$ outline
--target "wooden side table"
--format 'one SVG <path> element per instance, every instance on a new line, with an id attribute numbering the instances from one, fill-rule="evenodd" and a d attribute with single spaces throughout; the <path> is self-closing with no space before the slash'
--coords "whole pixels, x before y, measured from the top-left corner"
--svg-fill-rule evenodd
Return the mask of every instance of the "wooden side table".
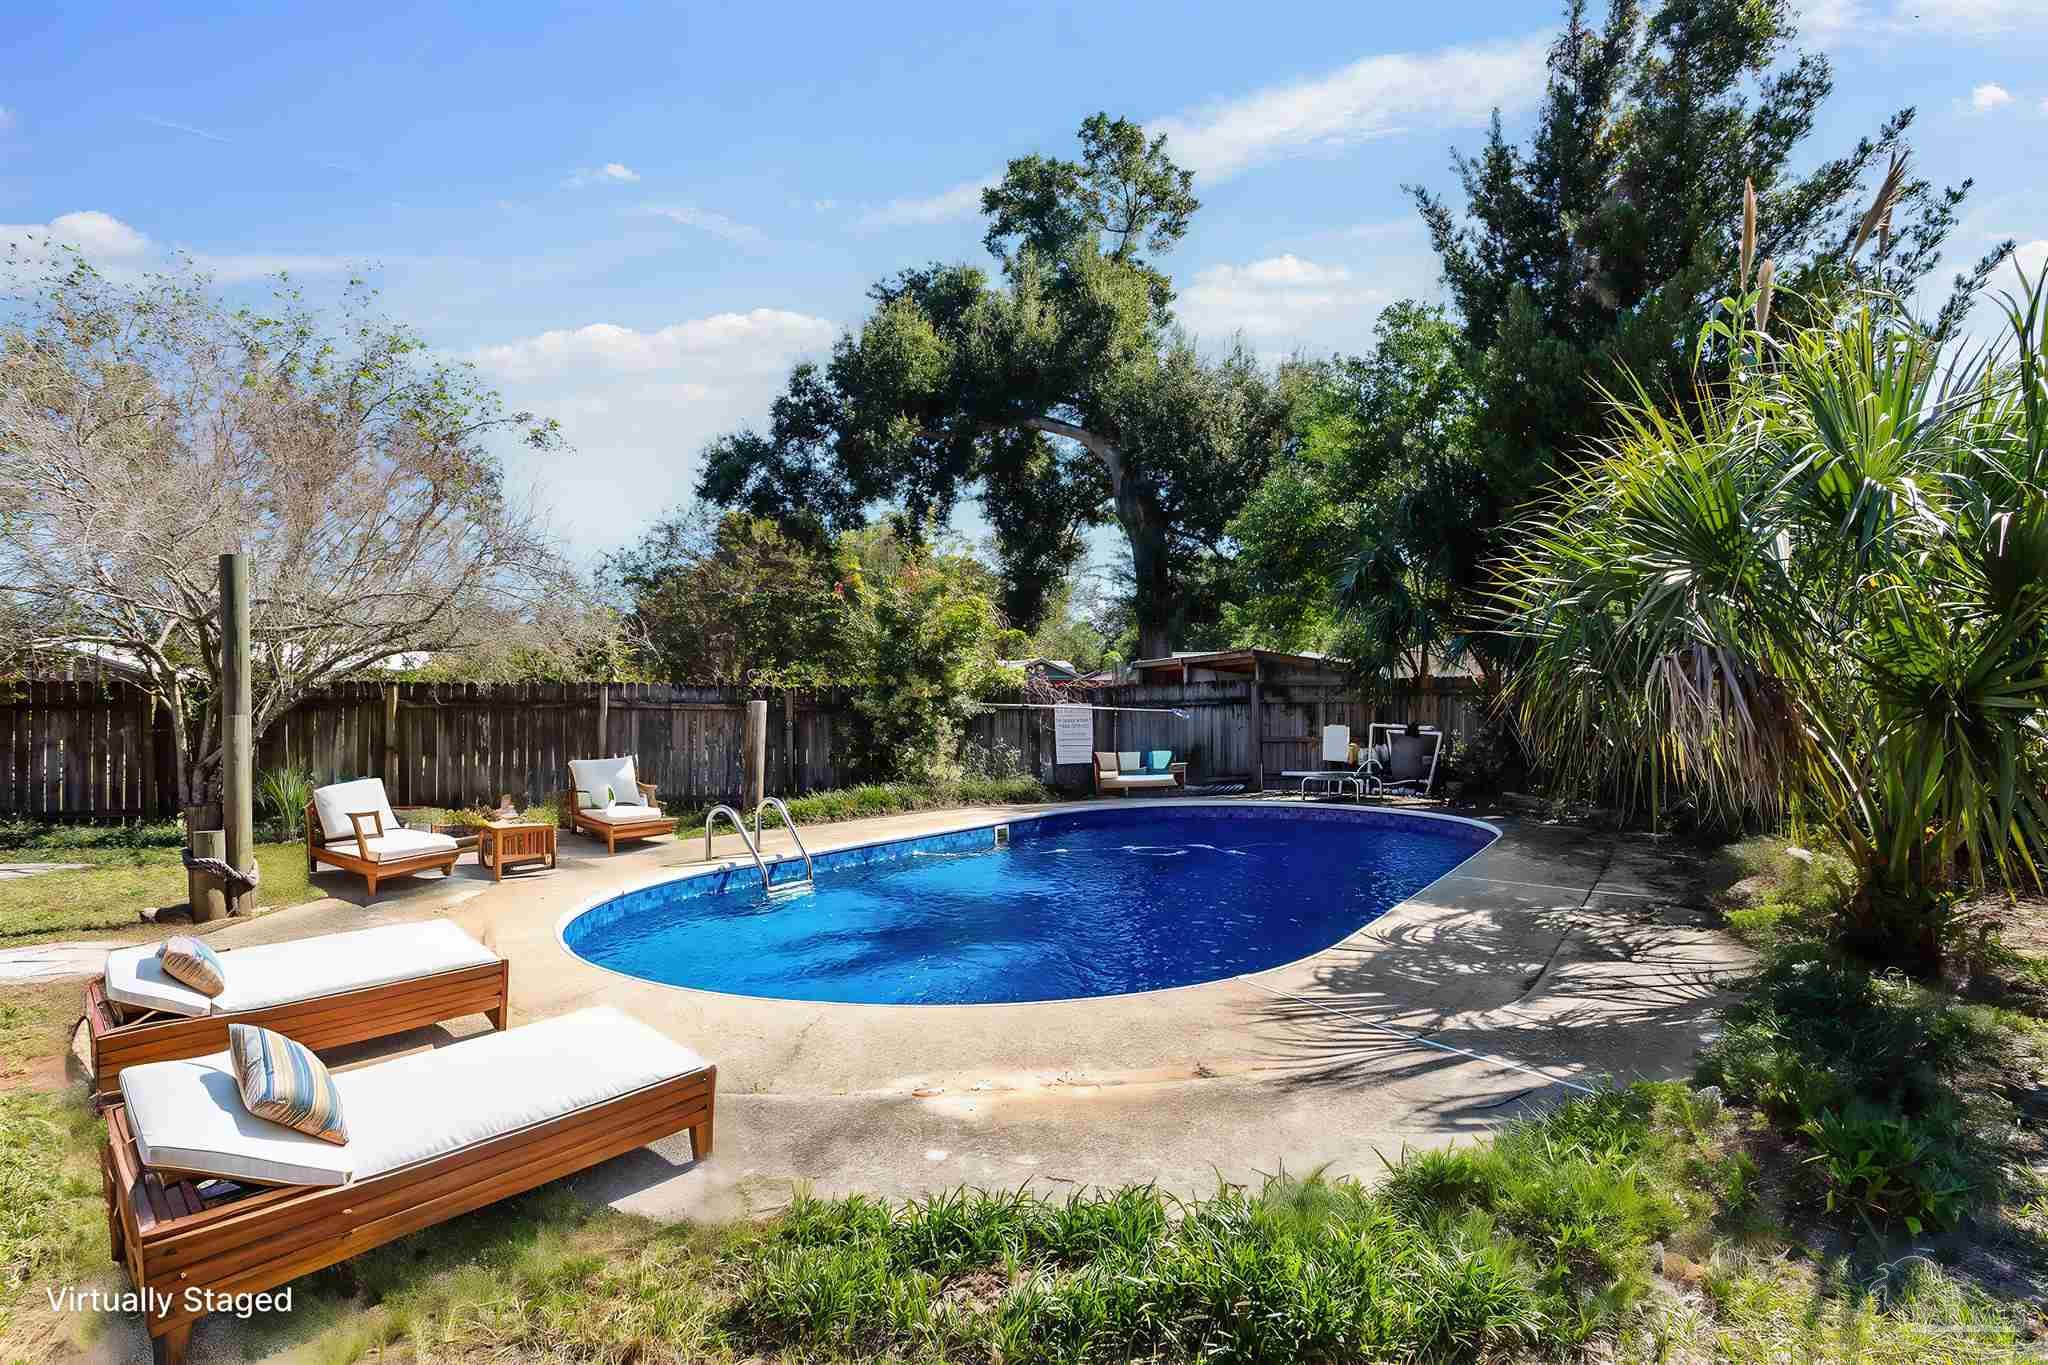
<path id="1" fill-rule="evenodd" d="M 494 882 L 501 882 L 506 865 L 543 862 L 551 869 L 556 866 L 556 828 L 553 824 L 523 821 L 492 821 L 479 828 L 478 859 L 480 864 L 491 868 Z"/>

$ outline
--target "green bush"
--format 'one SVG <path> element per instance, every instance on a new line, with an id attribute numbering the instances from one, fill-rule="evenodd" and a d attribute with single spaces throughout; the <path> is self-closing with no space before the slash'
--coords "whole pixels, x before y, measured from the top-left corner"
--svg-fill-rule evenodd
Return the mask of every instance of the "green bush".
<path id="1" fill-rule="evenodd" d="M 1874 1225 L 1895 1219 L 1910 1231 L 1951 1226 L 1983 1186 L 1996 1160 L 1966 1107 L 1964 1073 L 2010 1046 L 1995 1015 L 1961 1007 L 1895 974 L 1875 975 L 1809 942 L 1773 950 L 1745 997 L 1728 1013 L 1725 1031 L 1701 1055 L 1699 1079 L 1721 1087 L 1728 1099 L 1758 1107 L 1780 1131 L 1814 1149 L 1807 1166 L 1824 1207 L 1848 1212 Z"/>
<path id="2" fill-rule="evenodd" d="M 280 842 L 290 842 L 303 837 L 304 813 L 316 786 L 313 774 L 304 770 L 287 767 L 264 771 L 258 778 L 255 792 L 259 808 L 277 828 L 281 835 Z"/>
<path id="3" fill-rule="evenodd" d="M 177 820 L 106 825 L 58 824 L 17 817 L 0 817 L 0 852 L 61 854 L 71 852 L 116 851 L 183 847 L 185 839 L 182 823 Z"/>
<path id="4" fill-rule="evenodd" d="M 1895 1218 L 1917 1237 L 1927 1228 L 1953 1226 L 1964 1209 L 1972 1181 L 1957 1169 L 1953 1131 L 1949 1125 L 1882 1113 L 1825 1111 L 1799 1128 L 1816 1150 L 1807 1160 L 1824 1182 L 1826 1209 L 1850 1211 L 1872 1225 Z"/>

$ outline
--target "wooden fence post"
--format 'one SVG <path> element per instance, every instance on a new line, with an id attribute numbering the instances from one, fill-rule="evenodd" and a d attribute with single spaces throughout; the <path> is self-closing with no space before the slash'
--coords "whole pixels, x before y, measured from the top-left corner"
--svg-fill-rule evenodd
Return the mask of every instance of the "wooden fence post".
<path id="1" fill-rule="evenodd" d="M 599 683 L 597 694 L 596 727 L 596 743 L 593 752 L 593 757 L 610 757 L 608 713 L 609 683 Z"/>
<path id="2" fill-rule="evenodd" d="M 382 773 L 388 799 L 396 802 L 402 799 L 399 786 L 400 754 L 398 725 L 399 687 L 396 682 L 388 682 L 383 685 L 383 752 Z"/>
<path id="3" fill-rule="evenodd" d="M 758 808 L 765 795 L 767 723 L 767 704 L 765 700 L 748 700 L 745 712 L 744 763 L 744 810 L 751 812 Z"/>

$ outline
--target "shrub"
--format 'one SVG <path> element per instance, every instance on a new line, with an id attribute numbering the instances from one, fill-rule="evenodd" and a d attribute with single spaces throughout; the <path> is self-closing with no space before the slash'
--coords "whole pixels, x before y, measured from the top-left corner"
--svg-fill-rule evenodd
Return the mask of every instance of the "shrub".
<path id="1" fill-rule="evenodd" d="M 281 842 L 290 842 L 303 837 L 304 812 L 313 795 L 315 784 L 312 774 L 302 769 L 284 767 L 267 770 L 258 776 L 255 794 L 259 808 L 281 832 Z"/>

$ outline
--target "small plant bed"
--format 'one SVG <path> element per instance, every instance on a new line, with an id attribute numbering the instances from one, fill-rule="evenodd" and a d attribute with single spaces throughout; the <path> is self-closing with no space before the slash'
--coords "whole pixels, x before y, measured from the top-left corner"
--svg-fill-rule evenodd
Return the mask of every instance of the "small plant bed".
<path id="1" fill-rule="evenodd" d="M 1999 1298 L 2036 1302 L 2048 1287 L 2048 1148 L 2040 1126 L 2048 1117 L 2048 1002 L 2041 960 L 2002 945 L 1986 915 L 1975 913 L 1976 941 L 1948 955 L 1955 980 L 1916 982 L 1897 972 L 1873 971 L 1829 943 L 1825 929 L 1851 882 L 1840 860 L 1773 840 L 1752 840 L 1724 854 L 1730 926 L 1762 951 L 1762 966 L 1718 1038 L 1702 1054 L 1698 1075 L 1753 1119 L 1755 1150 L 1777 1154 L 1779 1212 L 1802 1245 L 1845 1258 L 1853 1272 L 1871 1276 L 1905 1258 L 1926 1258 Z M 2012 930 L 2048 923 L 2048 906 L 2021 901 L 2000 911 Z"/>
<path id="2" fill-rule="evenodd" d="M 801 826 L 965 806 L 1029 804 L 1058 801 L 1060 797 L 1033 777 L 971 778 L 949 784 L 894 782 L 823 791 L 785 800 L 792 817 Z M 677 838 L 704 832 L 704 818 L 710 808 L 679 798 L 662 797 L 663 810 L 678 816 Z"/>

